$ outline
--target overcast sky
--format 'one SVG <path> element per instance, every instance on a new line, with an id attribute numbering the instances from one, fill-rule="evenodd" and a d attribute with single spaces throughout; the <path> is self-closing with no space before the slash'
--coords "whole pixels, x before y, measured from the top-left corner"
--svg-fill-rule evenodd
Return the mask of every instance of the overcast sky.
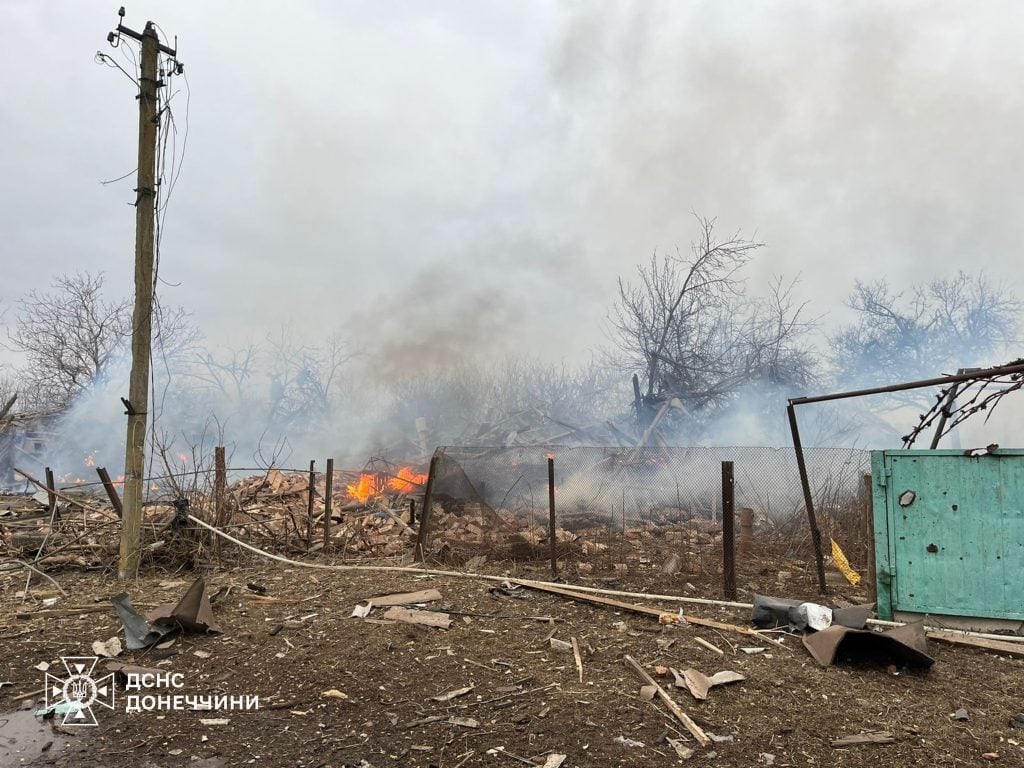
<path id="1" fill-rule="evenodd" d="M 190 85 L 187 151 L 167 217 L 162 266 L 164 300 L 186 306 L 213 344 L 257 341 L 284 323 L 318 338 L 336 330 L 376 343 L 392 362 L 425 353 L 448 356 L 497 351 L 576 359 L 602 340 L 602 321 L 615 295 L 616 280 L 657 249 L 685 248 L 694 234 L 693 211 L 768 243 L 749 275 L 755 290 L 774 274 L 803 277 L 799 293 L 833 323 L 855 278 L 889 277 L 896 285 L 977 267 L 1018 290 L 1024 111 L 1024 6 L 1018 2 L 606 2 L 182 2 L 130 2 L 125 23 L 138 30 L 151 18 L 176 42 Z M 4 97 L 0 104 L 3 258 L 0 309 L 64 272 L 104 271 L 114 292 L 130 293 L 134 238 L 133 181 L 100 186 L 135 167 L 137 117 L 133 86 L 119 72 L 93 62 L 116 22 L 117 2 L 6 0 L 0 6 Z M 184 130 L 184 92 L 174 102 L 179 129 Z"/>

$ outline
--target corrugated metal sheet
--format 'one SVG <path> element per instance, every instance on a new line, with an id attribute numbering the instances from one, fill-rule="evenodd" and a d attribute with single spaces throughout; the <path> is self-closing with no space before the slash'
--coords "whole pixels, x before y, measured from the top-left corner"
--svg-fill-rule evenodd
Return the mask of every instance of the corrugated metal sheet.
<path id="1" fill-rule="evenodd" d="M 1024 450 L 999 450 L 991 455 L 970 457 L 957 450 L 906 450 L 875 452 L 872 457 L 879 612 L 887 617 L 896 611 L 1024 620 Z"/>

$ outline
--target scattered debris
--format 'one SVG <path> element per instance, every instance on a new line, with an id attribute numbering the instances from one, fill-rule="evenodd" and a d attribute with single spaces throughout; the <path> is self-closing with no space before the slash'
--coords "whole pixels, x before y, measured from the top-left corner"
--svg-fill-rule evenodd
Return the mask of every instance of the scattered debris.
<path id="1" fill-rule="evenodd" d="M 740 650 L 744 653 L 749 655 L 753 655 L 761 653 L 766 651 L 766 649 L 762 647 L 742 647 L 738 650 Z"/>
<path id="2" fill-rule="evenodd" d="M 572 650 L 572 643 L 552 637 L 549 640 L 550 649 L 564 651 L 568 651 Z"/>
<path id="3" fill-rule="evenodd" d="M 964 708 L 960 708 L 950 715 L 951 718 L 957 721 L 969 721 L 969 716 L 967 710 Z"/>
<path id="4" fill-rule="evenodd" d="M 176 604 L 160 605 L 144 617 L 135 610 L 126 592 L 111 598 L 124 628 L 127 648 L 131 650 L 146 648 L 157 642 L 166 634 L 178 628 L 199 633 L 211 632 L 218 633 L 222 631 L 214 618 L 203 578 L 198 578 Z"/>
<path id="5" fill-rule="evenodd" d="M 850 585 L 855 587 L 861 582 L 861 576 L 851 566 L 845 554 L 836 540 L 833 537 L 830 541 L 831 545 L 832 563 L 836 568 L 846 579 Z"/>
<path id="6" fill-rule="evenodd" d="M 470 693 L 474 690 L 474 686 L 471 685 L 444 693 L 437 696 L 431 697 L 433 701 L 440 702 L 446 702 Z"/>
<path id="7" fill-rule="evenodd" d="M 363 605 L 357 604 L 352 611 L 351 618 L 366 618 L 370 613 L 374 605 L 372 600 Z"/>
<path id="8" fill-rule="evenodd" d="M 329 689 L 321 693 L 321 697 L 333 698 L 342 699 L 346 699 L 350 698 L 346 694 L 341 691 L 337 689 Z"/>
<path id="9" fill-rule="evenodd" d="M 175 604 L 165 604 L 157 607 L 145 617 L 149 622 L 156 625 L 175 626 L 195 633 L 218 633 L 222 632 L 214 617 L 203 578 L 199 578 L 191 586 L 182 598 Z"/>
<path id="10" fill-rule="evenodd" d="M 378 596 L 368 599 L 371 604 L 378 607 L 398 606 L 438 601 L 442 599 L 441 593 L 436 589 L 431 588 L 414 592 L 400 593 Z"/>
<path id="11" fill-rule="evenodd" d="M 43 661 L 33 667 L 42 672 L 46 672 L 50 667 L 50 663 Z"/>
<path id="12" fill-rule="evenodd" d="M 626 654 L 624 661 L 647 685 L 654 686 L 657 694 L 675 716 L 694 737 L 700 745 L 705 747 L 711 745 L 711 740 L 703 730 L 681 709 L 662 687 L 630 656 Z"/>
<path id="13" fill-rule="evenodd" d="M 1017 714 L 1010 722 L 1011 727 L 1019 729 L 1024 729 L 1024 712 Z"/>
<path id="14" fill-rule="evenodd" d="M 91 646 L 93 654 L 98 657 L 112 658 L 121 654 L 123 649 L 119 638 L 115 636 L 105 641 L 94 641 Z"/>
<path id="15" fill-rule="evenodd" d="M 815 630 L 822 630 L 836 624 L 856 629 L 864 628 L 867 620 L 873 616 L 873 610 L 868 606 L 851 606 L 840 608 L 831 608 L 806 601 L 777 598 L 756 594 L 753 598 L 752 623 L 761 629 L 784 627 L 805 631 L 809 628 Z"/>
<path id="16" fill-rule="evenodd" d="M 926 634 L 927 638 L 950 644 L 975 648 L 1015 657 L 1024 658 L 1024 643 L 988 639 L 975 637 L 968 635 L 951 631 L 930 630 Z"/>
<path id="17" fill-rule="evenodd" d="M 668 738 L 667 741 L 670 746 L 674 749 L 678 757 L 683 760 L 690 759 L 695 753 L 694 749 L 685 745 L 683 741 L 679 739 Z"/>
<path id="18" fill-rule="evenodd" d="M 849 658 L 874 660 L 884 664 L 893 661 L 920 668 L 930 668 L 935 660 L 927 654 L 927 642 L 923 625 L 919 622 L 879 632 L 868 630 L 857 630 L 841 626 L 835 626 L 803 637 L 803 644 L 821 666 L 831 666 L 837 659 L 844 660 Z"/>
<path id="19" fill-rule="evenodd" d="M 986 752 L 981 755 L 982 759 L 989 761 L 997 761 L 999 758 L 999 754 L 995 752 Z"/>
<path id="20" fill-rule="evenodd" d="M 837 748 L 849 746 L 854 746 L 866 744 L 883 744 L 894 743 L 896 740 L 893 734 L 887 731 L 873 731 L 848 736 L 837 739 L 830 742 L 831 746 Z"/>
<path id="21" fill-rule="evenodd" d="M 417 610 L 412 610 L 397 606 L 392 606 L 383 615 L 383 619 L 444 629 L 449 629 L 452 623 L 448 614 L 437 612 Z"/>
<path id="22" fill-rule="evenodd" d="M 657 687 L 650 685 L 642 685 L 638 694 L 643 701 L 652 701 L 657 693 Z"/>
<path id="23" fill-rule="evenodd" d="M 202 725 L 209 726 L 227 726 L 230 722 L 230 718 L 217 718 L 213 719 L 200 719 L 199 721 Z"/>
<path id="24" fill-rule="evenodd" d="M 760 640 L 776 646 L 784 650 L 789 650 L 785 645 L 771 638 L 762 635 L 751 628 L 688 615 L 678 614 L 635 604 L 628 603 L 597 595 L 569 590 L 541 582 L 522 580 L 516 580 L 515 583 L 535 590 L 547 592 L 578 601 L 614 608 L 657 618 L 660 622 L 663 617 L 671 617 L 669 623 L 678 624 L 687 623 L 756 637 Z"/>
<path id="25" fill-rule="evenodd" d="M 721 671 L 709 677 L 695 669 L 689 668 L 680 673 L 676 669 L 671 670 L 675 680 L 675 686 L 679 688 L 686 688 L 697 700 L 705 700 L 710 688 L 720 685 L 742 681 L 746 679 L 742 674 L 731 671 Z"/>
<path id="26" fill-rule="evenodd" d="M 544 765 L 540 768 L 560 768 L 567 758 L 566 754 L 552 753 L 547 756 Z"/>
<path id="27" fill-rule="evenodd" d="M 646 746 L 644 743 L 621 735 L 612 740 L 629 748 L 642 748 Z"/>
<path id="28" fill-rule="evenodd" d="M 447 721 L 449 724 L 472 729 L 479 728 L 480 722 L 472 718 L 467 718 L 451 716 Z"/>
<path id="29" fill-rule="evenodd" d="M 699 637 L 695 637 L 694 641 L 703 647 L 716 653 L 719 655 L 724 656 L 725 652 L 721 649 L 709 642 Z"/>

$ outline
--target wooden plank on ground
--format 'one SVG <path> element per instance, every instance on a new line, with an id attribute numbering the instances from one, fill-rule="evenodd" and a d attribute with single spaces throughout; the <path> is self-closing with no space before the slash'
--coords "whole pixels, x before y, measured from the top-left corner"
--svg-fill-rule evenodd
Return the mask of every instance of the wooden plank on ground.
<path id="1" fill-rule="evenodd" d="M 391 594 L 368 598 L 372 603 L 374 607 L 382 607 L 413 604 L 437 601 L 442 599 L 441 593 L 435 589 L 427 589 L 413 592 Z"/>
<path id="2" fill-rule="evenodd" d="M 392 620 L 407 623 L 446 629 L 450 628 L 451 622 L 449 615 L 445 613 L 407 609 L 399 606 L 393 606 L 384 613 L 382 618 L 386 620 Z"/>
<path id="3" fill-rule="evenodd" d="M 1024 643 L 978 638 L 958 633 L 933 630 L 926 633 L 927 638 L 955 645 L 975 648 L 1020 658 L 1024 658 Z"/>
<path id="4" fill-rule="evenodd" d="M 673 612 L 625 602 L 594 594 L 575 591 L 540 582 L 510 579 L 511 582 L 525 587 L 558 595 L 577 601 L 610 607 L 656 618 L 665 623 L 670 623 L 679 615 Z M 755 637 L 759 640 L 776 646 L 787 651 L 792 650 L 779 642 L 751 628 L 688 615 L 684 615 L 681 620 L 694 625 L 718 629 Z"/>

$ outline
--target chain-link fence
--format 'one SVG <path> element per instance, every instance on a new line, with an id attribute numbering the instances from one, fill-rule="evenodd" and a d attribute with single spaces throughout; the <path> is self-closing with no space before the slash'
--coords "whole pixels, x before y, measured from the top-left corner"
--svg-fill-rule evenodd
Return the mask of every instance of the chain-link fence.
<path id="1" fill-rule="evenodd" d="M 758 547 L 797 557 L 811 557 L 811 545 L 795 454 L 790 448 L 742 447 L 720 448 L 628 448 L 544 446 L 507 448 L 447 447 L 437 448 L 432 496 L 434 518 L 430 525 L 435 549 L 443 544 L 515 559 L 546 556 L 549 550 L 548 458 L 554 462 L 556 539 L 559 556 L 603 556 L 613 562 L 626 551 L 615 548 L 624 541 L 662 540 L 673 544 L 689 568 L 702 568 L 721 561 L 722 497 L 722 461 L 734 461 L 735 511 L 752 510 L 753 535 Z M 813 448 L 804 451 L 826 550 L 830 535 L 858 552 L 864 547 L 865 486 L 862 478 L 870 467 L 870 453 L 862 450 Z M 740 520 L 736 520 L 737 542 L 740 538 Z"/>

